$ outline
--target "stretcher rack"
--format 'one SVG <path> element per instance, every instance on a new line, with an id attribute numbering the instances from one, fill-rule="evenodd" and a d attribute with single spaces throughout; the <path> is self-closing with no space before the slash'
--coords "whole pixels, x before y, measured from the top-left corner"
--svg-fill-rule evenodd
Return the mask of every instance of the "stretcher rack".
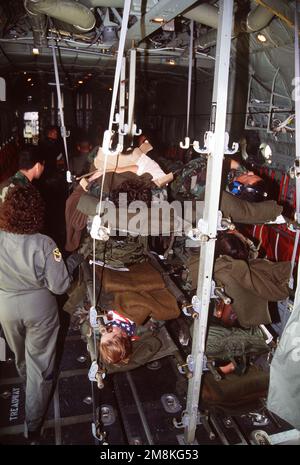
<path id="1" fill-rule="evenodd" d="M 202 244 L 200 253 L 197 298 L 201 307 L 200 318 L 195 319 L 193 334 L 193 343 L 191 357 L 193 364 L 193 376 L 189 381 L 186 407 L 182 421 L 184 425 L 184 440 L 186 444 L 192 444 L 195 439 L 197 424 L 199 399 L 202 377 L 204 359 L 205 341 L 207 326 L 208 312 L 211 294 L 211 287 L 216 233 L 217 235 L 218 212 L 221 180 L 223 153 L 224 155 L 227 97 L 228 87 L 233 7 L 233 0 L 222 0 L 220 4 L 220 11 L 218 29 L 215 71 L 212 107 L 215 109 L 213 116 L 214 120 L 211 125 L 214 129 L 214 136 L 208 156 L 205 197 L 205 202 L 202 233 L 208 237 Z"/>
<path id="2" fill-rule="evenodd" d="M 211 125 L 215 132 L 209 132 L 209 144 L 205 141 L 206 152 L 208 157 L 206 180 L 205 202 L 201 233 L 206 239 L 202 244 L 200 253 L 198 282 L 197 293 L 194 299 L 194 306 L 199 314 L 199 318 L 195 318 L 193 334 L 193 343 L 189 361 L 192 368 L 192 376 L 189 380 L 186 408 L 182 420 L 184 427 L 184 440 L 186 444 L 192 444 L 195 439 L 198 417 L 198 408 L 204 359 L 205 343 L 209 305 L 211 296 L 213 262 L 219 215 L 219 203 L 223 156 L 225 152 L 231 154 L 237 149 L 236 144 L 233 150 L 227 150 L 228 136 L 226 132 L 226 114 L 228 87 L 232 21 L 233 15 L 233 0 L 222 0 L 220 4 L 220 10 L 217 43 L 215 73 L 212 105 L 213 109 Z"/>
<path id="3" fill-rule="evenodd" d="M 95 386 L 102 390 L 105 384 L 105 379 L 106 373 L 97 360 L 97 350 L 95 341 L 94 353 L 92 357 L 92 363 L 88 375 L 88 377 L 91 382 L 94 420 L 92 424 L 92 429 L 93 435 L 97 441 L 101 442 L 101 444 L 105 444 L 106 432 L 103 428 L 104 426 L 101 420 L 101 413 L 97 404 L 97 397 L 102 396 L 96 395 Z M 176 299 L 179 304 L 183 306 L 188 304 L 187 298 L 171 278 L 169 274 L 163 268 L 155 254 L 149 253 L 147 257 L 152 266 L 162 275 L 168 289 Z M 96 295 L 101 292 L 101 298 L 99 304 L 95 308 L 91 306 L 89 318 L 93 331 L 99 330 L 101 334 L 101 325 L 103 325 L 105 320 L 105 314 L 100 314 L 99 309 L 101 306 L 102 297 L 106 298 L 101 291 L 101 286 L 96 279 L 95 286 Z M 91 265 L 86 259 L 81 265 L 84 280 L 87 287 L 87 293 L 89 301 L 92 302 L 93 296 L 93 281 Z M 184 360 L 167 332 L 166 328 L 161 328 L 165 333 L 163 339 L 170 341 L 171 347 L 173 344 L 173 350 L 178 369 L 184 367 L 179 372 L 189 378 L 191 372 L 185 366 Z M 159 351 L 160 357 L 168 356 L 168 344 Z M 130 389 L 132 389 L 131 373 L 126 373 Z M 135 399 L 138 395 L 134 388 L 133 392 Z"/>
<path id="4" fill-rule="evenodd" d="M 67 338 L 62 363 L 62 370 L 54 399 L 55 415 L 46 420 L 45 427 L 47 444 L 88 444 L 102 445 L 108 442 L 110 445 L 141 444 L 185 445 L 184 437 L 181 432 L 184 427 L 181 420 L 187 391 L 187 379 L 193 374 L 186 365 L 186 371 L 179 372 L 178 366 L 184 364 L 178 352 L 126 373 L 116 373 L 105 378 L 103 390 L 99 391 L 94 382 L 96 403 L 96 423 L 91 412 L 92 400 L 90 393 L 90 384 L 87 377 L 88 367 L 86 348 L 78 333 L 70 332 Z M 264 405 L 260 404 L 257 408 L 248 412 L 242 416 L 233 415 L 229 417 L 206 409 L 197 415 L 197 428 L 194 442 L 198 444 L 252 444 L 251 433 L 257 430 L 264 430 L 273 444 L 299 440 L 299 433 L 276 417 L 271 415 L 264 409 Z M 2 414 L 0 420 L 0 435 L 10 435 L 9 439 L 1 438 L 2 443 L 21 444 L 23 428 L 22 408 L 24 395 L 15 371 L 13 371 L 13 362 L 8 359 L 5 364 L 0 364 L 0 407 Z M 18 419 L 10 421 L 12 407 L 16 395 L 19 399 Z M 164 263 L 155 258 L 165 275 Z M 95 426 L 94 431 L 90 428 L 91 420 Z M 87 281 L 91 284 L 90 272 L 87 276 Z M 164 336 L 168 336 L 169 327 Z M 91 268 L 87 263 L 89 273 Z"/>

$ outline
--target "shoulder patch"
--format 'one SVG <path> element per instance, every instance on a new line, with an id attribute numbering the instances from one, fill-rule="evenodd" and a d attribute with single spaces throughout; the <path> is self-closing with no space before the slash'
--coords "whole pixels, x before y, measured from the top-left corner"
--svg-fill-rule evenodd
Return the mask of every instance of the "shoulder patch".
<path id="1" fill-rule="evenodd" d="M 62 255 L 59 249 L 57 248 L 56 247 L 53 251 L 53 256 L 55 261 L 60 262 L 61 262 L 62 258 Z"/>

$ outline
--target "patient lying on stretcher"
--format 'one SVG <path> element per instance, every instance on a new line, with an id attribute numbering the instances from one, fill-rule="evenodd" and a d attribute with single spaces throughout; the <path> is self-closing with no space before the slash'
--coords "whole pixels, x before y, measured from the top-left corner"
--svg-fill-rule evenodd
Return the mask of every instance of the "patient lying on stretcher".
<path id="1" fill-rule="evenodd" d="M 163 322 L 153 322 L 150 320 L 144 325 L 137 327 L 133 321 L 128 319 L 124 319 L 118 312 L 114 312 L 114 319 L 111 324 L 107 324 L 101 331 L 101 338 L 98 344 L 100 359 L 103 365 L 106 369 L 108 373 L 131 370 L 150 362 L 154 357 L 158 357 L 158 353 L 163 346 L 162 339 L 162 334 L 159 333 L 159 325 L 163 325 Z M 126 320 L 126 327 L 115 326 L 122 321 Z"/>
<path id="2" fill-rule="evenodd" d="M 132 353 L 131 361 L 139 366 L 147 363 L 153 354 L 160 349 L 161 344 L 154 334 L 159 322 L 177 318 L 180 312 L 176 299 L 167 287 L 163 277 L 148 261 L 129 266 L 130 272 L 124 272 L 108 269 L 96 269 L 96 275 L 102 283 L 103 296 L 112 297 L 109 307 L 114 311 L 109 311 L 107 317 L 106 330 L 102 336 L 99 346 L 101 360 L 107 365 L 124 363 Z"/>
<path id="3" fill-rule="evenodd" d="M 136 324 L 131 320 L 122 316 L 120 313 L 112 311 L 108 315 L 111 320 L 106 326 L 104 331 L 102 332 L 102 336 L 99 345 L 99 349 L 101 361 L 106 364 L 124 364 L 128 363 L 130 355 L 132 354 L 132 341 L 136 338 L 135 334 L 136 330 Z"/>

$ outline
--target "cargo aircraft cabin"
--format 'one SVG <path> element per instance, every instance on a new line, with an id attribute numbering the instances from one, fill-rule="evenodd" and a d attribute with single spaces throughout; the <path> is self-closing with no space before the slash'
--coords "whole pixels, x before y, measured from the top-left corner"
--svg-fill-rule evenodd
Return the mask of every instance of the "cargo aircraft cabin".
<path id="1" fill-rule="evenodd" d="M 152 459 L 171 458 L 162 447 L 180 450 L 184 459 L 196 458 L 203 445 L 300 445 L 300 275 L 298 271 L 300 242 L 300 103 L 299 0 L 0 0 L 0 445 L 91 446 L 101 458 L 130 460 L 130 456 L 119 456 L 115 445 L 136 452 L 136 445 L 158 449 Z"/>

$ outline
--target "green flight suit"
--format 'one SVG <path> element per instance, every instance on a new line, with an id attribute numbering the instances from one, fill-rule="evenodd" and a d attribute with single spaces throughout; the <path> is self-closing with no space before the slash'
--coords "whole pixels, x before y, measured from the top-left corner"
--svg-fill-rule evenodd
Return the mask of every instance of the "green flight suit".
<path id="1" fill-rule="evenodd" d="M 42 234 L 14 234 L 6 232 L 0 230 L 0 320 L 8 345 L 15 355 L 15 361 L 18 371 L 26 386 L 25 420 L 29 431 L 36 431 L 41 425 L 43 416 L 47 406 L 52 386 L 54 364 L 59 323 L 56 299 L 53 294 L 62 294 L 69 288 L 70 278 L 60 252 L 52 239 Z"/>

